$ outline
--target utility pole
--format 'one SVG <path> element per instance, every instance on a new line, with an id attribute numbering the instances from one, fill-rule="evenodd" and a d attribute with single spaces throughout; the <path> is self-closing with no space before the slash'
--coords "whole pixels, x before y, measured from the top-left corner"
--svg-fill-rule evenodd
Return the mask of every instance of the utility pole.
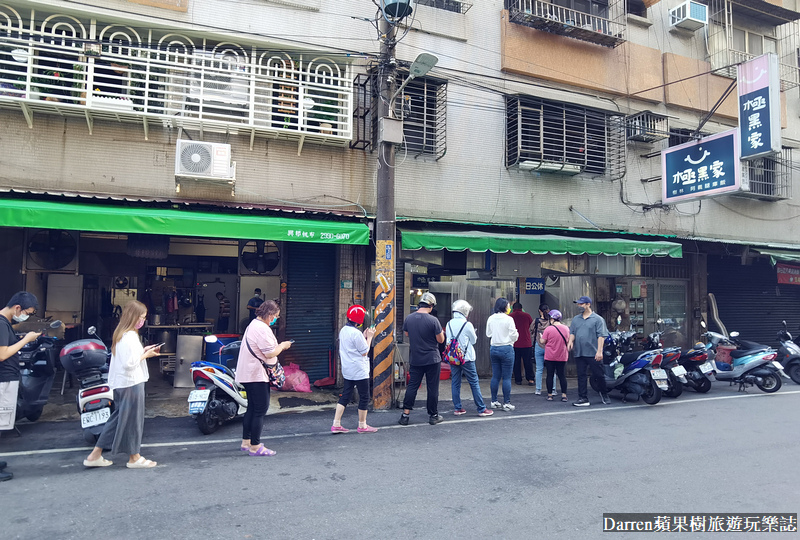
<path id="1" fill-rule="evenodd" d="M 394 404 L 394 388 L 395 316 L 396 226 L 395 199 L 395 155 L 394 144 L 384 140 L 381 119 L 391 116 L 390 100 L 394 93 L 396 68 L 395 49 L 396 25 L 381 17 L 380 30 L 382 34 L 377 82 L 380 97 L 377 109 L 379 130 L 379 139 L 377 143 L 378 159 L 376 224 L 375 228 L 376 250 L 375 255 L 376 283 L 373 306 L 375 314 L 376 334 L 374 341 L 373 395 L 373 409 L 389 410 Z"/>

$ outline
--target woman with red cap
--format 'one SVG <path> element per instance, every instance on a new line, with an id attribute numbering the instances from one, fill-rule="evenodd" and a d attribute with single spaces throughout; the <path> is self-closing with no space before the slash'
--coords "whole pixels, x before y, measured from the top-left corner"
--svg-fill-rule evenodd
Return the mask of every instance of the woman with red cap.
<path id="1" fill-rule="evenodd" d="M 349 431 L 341 425 L 341 418 L 352 394 L 353 388 L 357 388 L 359 397 L 358 412 L 358 433 L 373 433 L 378 429 L 368 425 L 366 421 L 370 394 L 369 381 L 370 364 L 368 353 L 376 330 L 372 327 L 361 331 L 357 328 L 363 326 L 366 316 L 366 309 L 358 304 L 349 308 L 347 312 L 347 323 L 341 330 L 339 334 L 339 354 L 344 382 L 344 387 L 337 403 L 331 433 L 345 433 Z"/>

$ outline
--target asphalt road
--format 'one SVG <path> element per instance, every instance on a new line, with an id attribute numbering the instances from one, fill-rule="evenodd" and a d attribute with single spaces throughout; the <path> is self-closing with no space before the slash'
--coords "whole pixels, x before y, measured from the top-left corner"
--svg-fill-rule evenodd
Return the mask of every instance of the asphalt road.
<path id="1" fill-rule="evenodd" d="M 474 412 L 454 418 L 450 401 L 439 402 L 445 421 L 435 426 L 428 425 L 423 403 L 418 402 L 409 427 L 397 426 L 398 412 L 369 414 L 369 423 L 383 429 L 374 434 L 329 434 L 332 412 L 270 415 L 266 421 L 265 444 L 279 453 L 276 457 L 253 458 L 239 453 L 240 422 L 232 422 L 210 437 L 201 435 L 190 418 L 147 419 L 143 455 L 160 462 L 153 470 L 126 470 L 126 456 L 108 456 L 116 462 L 110 468 L 86 470 L 81 463 L 88 451 L 75 422 L 38 423 L 22 426 L 23 436 L 0 438 L 0 459 L 8 461 L 15 480 L 2 483 L 2 538 L 100 538 L 127 539 L 192 538 L 404 539 L 641 538 L 643 533 L 602 533 L 603 512 L 770 513 L 797 512 L 800 507 L 800 471 L 796 465 L 800 436 L 796 415 L 800 407 L 800 386 L 788 383 L 778 394 L 742 393 L 717 382 L 711 392 L 702 396 L 688 391 L 676 401 L 665 398 L 659 406 L 615 402 L 582 409 L 529 394 L 515 397 L 516 411 L 479 419 Z M 730 534 L 678 533 L 666 536 L 678 538 L 727 538 Z M 345 414 L 344 426 L 356 427 L 356 413 L 352 405 Z M 749 538 L 756 534 L 738 533 L 735 538 Z M 777 538 L 799 537 L 795 534 L 779 534 Z"/>

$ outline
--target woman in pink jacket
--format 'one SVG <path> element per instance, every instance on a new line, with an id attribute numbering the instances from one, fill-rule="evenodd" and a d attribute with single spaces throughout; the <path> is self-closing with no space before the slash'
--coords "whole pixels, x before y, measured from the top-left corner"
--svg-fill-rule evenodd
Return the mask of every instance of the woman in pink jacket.
<path id="1" fill-rule="evenodd" d="M 551 323 L 543 332 L 540 342 L 544 349 L 544 362 L 547 370 L 546 381 L 548 395 L 547 400 L 553 402 L 554 382 L 554 373 L 558 375 L 562 395 L 561 402 L 567 402 L 567 382 L 565 374 L 565 368 L 568 357 L 568 350 L 567 346 L 570 329 L 561 322 L 562 316 L 561 312 L 557 310 L 550 310 L 549 315 Z"/>
<path id="2" fill-rule="evenodd" d="M 274 301 L 269 300 L 261 304 L 256 310 L 256 318 L 251 321 L 243 335 L 238 358 L 235 380 L 244 386 L 247 394 L 248 407 L 243 419 L 243 434 L 241 450 L 252 456 L 274 456 L 276 452 L 265 447 L 260 441 L 264 417 L 268 410 L 270 395 L 270 385 L 265 366 L 275 364 L 280 353 L 291 347 L 291 342 L 285 341 L 279 345 L 270 327 L 275 325 L 281 309 Z"/>

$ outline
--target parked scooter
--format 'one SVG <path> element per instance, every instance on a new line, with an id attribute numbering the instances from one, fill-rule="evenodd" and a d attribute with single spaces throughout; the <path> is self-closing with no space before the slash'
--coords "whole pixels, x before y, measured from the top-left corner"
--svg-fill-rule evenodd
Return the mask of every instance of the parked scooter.
<path id="1" fill-rule="evenodd" d="M 16 411 L 16 421 L 25 418 L 32 422 L 39 419 L 48 400 L 55 376 L 56 344 L 59 338 L 47 336 L 43 334 L 35 340 L 26 344 L 19 352 L 21 374 Z M 62 321 L 54 321 L 48 325 L 50 329 L 59 329 L 62 325 Z"/>
<path id="2" fill-rule="evenodd" d="M 689 386 L 699 393 L 706 393 L 711 389 L 712 383 L 711 378 L 713 375 L 715 368 L 713 360 L 709 360 L 709 355 L 704 344 L 698 343 L 693 348 L 681 353 L 678 362 L 686 370 L 686 374 L 682 381 L 685 386 Z"/>
<path id="3" fill-rule="evenodd" d="M 643 350 L 661 350 L 663 357 L 659 367 L 667 372 L 667 388 L 663 392 L 664 396 L 675 398 L 679 397 L 683 391 L 683 383 L 686 382 L 686 369 L 678 363 L 681 356 L 681 351 L 680 347 L 671 347 L 664 350 L 661 338 L 665 332 L 659 329 L 648 335 L 643 344 Z M 661 324 L 661 320 L 657 321 L 659 327 Z"/>
<path id="4" fill-rule="evenodd" d="M 792 336 L 788 331 L 786 321 L 782 321 L 783 329 L 779 331 L 777 336 L 781 345 L 778 351 L 778 360 L 784 367 L 786 373 L 795 383 L 800 384 L 800 347 L 792 341 Z"/>
<path id="5" fill-rule="evenodd" d="M 622 393 L 623 402 L 629 400 L 632 395 L 648 404 L 657 404 L 661 399 L 663 390 L 668 388 L 666 371 L 657 367 L 662 359 L 661 350 L 652 350 L 636 352 L 627 352 L 630 348 L 631 341 L 636 332 L 629 331 L 611 333 L 606 337 L 603 348 L 605 380 L 608 391 L 616 390 Z M 596 383 L 590 378 L 590 384 L 594 390 L 598 391 Z"/>
<path id="6" fill-rule="evenodd" d="M 77 379 L 79 383 L 79 391 L 77 397 L 77 407 L 80 414 L 81 424 L 86 442 L 94 445 L 115 408 L 113 393 L 107 382 L 108 378 L 108 364 L 111 355 L 109 350 L 96 334 L 96 328 L 93 326 L 88 329 L 88 334 L 95 338 L 78 340 L 65 345 L 60 354 L 61 363 L 65 370 Z"/>
<path id="7" fill-rule="evenodd" d="M 739 384 L 739 390 L 743 390 L 748 386 L 754 385 L 766 393 L 776 392 L 781 388 L 783 368 L 781 364 L 776 361 L 777 355 L 776 351 L 765 345 L 738 339 L 738 332 L 731 332 L 729 338 L 715 332 L 708 331 L 703 334 L 709 341 L 706 347 L 710 351 L 715 351 L 720 343 L 732 344 L 738 348 L 730 353 L 732 359 L 731 370 L 725 370 L 715 369 L 715 378 L 720 381 L 727 381 L 733 384 Z"/>
<path id="8" fill-rule="evenodd" d="M 195 388 L 188 397 L 189 407 L 189 414 L 196 418 L 198 427 L 203 434 L 210 434 L 215 432 L 223 423 L 240 416 L 244 415 L 247 409 L 247 401 L 246 392 L 243 386 L 235 381 L 235 365 L 241 343 L 241 341 L 235 341 L 220 348 L 219 355 L 234 355 L 235 359 L 228 362 L 230 367 L 217 363 L 205 361 L 196 361 L 191 364 L 191 372 Z M 205 337 L 206 343 L 215 343 L 218 339 L 213 334 Z"/>

